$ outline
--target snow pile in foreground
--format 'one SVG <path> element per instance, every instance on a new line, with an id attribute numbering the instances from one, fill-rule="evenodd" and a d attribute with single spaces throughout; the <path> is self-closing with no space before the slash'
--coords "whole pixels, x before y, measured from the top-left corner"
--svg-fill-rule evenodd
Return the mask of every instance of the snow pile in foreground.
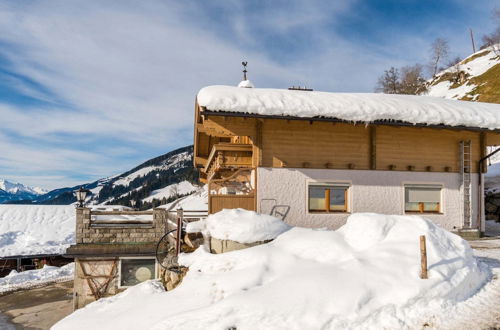
<path id="1" fill-rule="evenodd" d="M 275 217 L 241 209 L 225 209 L 217 213 L 210 215 L 205 219 L 197 222 L 189 223 L 186 229 L 189 232 L 206 231 L 212 237 L 223 240 L 231 240 L 243 243 L 250 243 L 270 240 L 290 229 L 290 226 L 285 223 L 281 220 Z"/>
<path id="2" fill-rule="evenodd" d="M 95 302 L 72 314 L 55 325 L 54 329 L 215 329 L 277 329 L 420 328 L 426 322 L 432 323 L 434 315 L 443 315 L 459 302 L 469 298 L 479 290 L 490 274 L 489 267 L 477 263 L 467 242 L 435 225 L 430 221 L 418 216 L 392 216 L 372 214 L 355 214 L 350 216 L 346 224 L 337 231 L 310 229 L 294 227 L 280 235 L 272 242 L 247 249 L 216 255 L 201 247 L 193 253 L 181 255 L 180 262 L 189 267 L 189 272 L 180 286 L 172 291 L 165 293 L 157 281 L 145 282 L 118 295 Z M 429 271 L 429 280 L 419 279 L 420 258 L 419 238 L 422 234 L 427 236 Z"/>
<path id="3" fill-rule="evenodd" d="M 75 210 L 74 206 L 34 205 L 0 205 L 0 257 L 5 257 L 18 255 L 61 254 L 65 253 L 66 248 L 75 243 Z"/>
<path id="4" fill-rule="evenodd" d="M 366 123 L 379 120 L 400 121 L 416 124 L 477 127 L 493 129 L 500 129 L 500 105 L 476 102 L 458 101 L 426 96 L 377 94 L 373 93 L 333 93 L 310 91 L 312 92 L 275 89 L 251 88 L 241 88 L 229 86 L 209 86 L 200 90 L 197 97 L 198 104 L 212 111 L 221 111 L 267 115 L 302 117 L 324 117 L 356 122 L 362 122 Z"/>
<path id="5" fill-rule="evenodd" d="M 8 275 L 6 277 L 0 278 L 0 294 L 21 289 L 27 289 L 55 282 L 59 282 L 73 280 L 74 268 L 74 262 L 61 267 L 48 266 L 46 265 L 40 269 L 30 270 L 22 272 L 18 272 L 14 270 Z"/>

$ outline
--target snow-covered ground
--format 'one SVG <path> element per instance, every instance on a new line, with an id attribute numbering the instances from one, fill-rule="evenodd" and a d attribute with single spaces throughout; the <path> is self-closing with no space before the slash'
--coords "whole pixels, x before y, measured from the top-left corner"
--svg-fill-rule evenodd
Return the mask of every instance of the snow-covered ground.
<path id="1" fill-rule="evenodd" d="M 215 214 L 209 215 L 206 219 L 189 223 L 186 228 L 187 232 L 206 232 L 212 237 L 222 240 L 230 240 L 242 243 L 249 243 L 265 241 L 273 239 L 291 228 L 291 227 L 278 218 L 264 214 L 259 214 L 255 212 L 242 209 L 225 209 Z"/>
<path id="2" fill-rule="evenodd" d="M 0 205 L 0 257 L 5 257 L 19 255 L 58 254 L 64 253 L 67 247 L 75 242 L 75 208 L 71 205 L 64 206 L 50 205 Z"/>
<path id="3" fill-rule="evenodd" d="M 180 262 L 190 268 L 181 285 L 173 291 L 165 292 L 159 281 L 149 281 L 133 287 L 118 295 L 95 302 L 72 314 L 55 325 L 54 329 L 225 329 L 234 327 L 238 329 L 357 329 L 446 328 L 449 324 L 460 325 L 466 310 L 477 307 L 498 293 L 498 283 L 493 281 L 491 266 L 477 261 L 468 243 L 457 236 L 445 231 L 424 218 L 413 216 L 392 216 L 372 214 L 353 214 L 338 231 L 294 227 L 282 233 L 272 242 L 251 248 L 220 254 L 211 254 L 203 247 L 190 254 L 181 255 Z M 419 235 L 426 235 L 429 271 L 429 279 L 419 278 L 420 260 Z"/>
<path id="4" fill-rule="evenodd" d="M 25 272 L 17 272 L 14 270 L 8 275 L 6 277 L 0 278 L 0 295 L 9 292 L 16 291 L 22 289 L 29 289 L 55 282 L 69 281 L 73 280 L 74 270 L 74 262 L 61 267 L 47 266 L 47 265 L 40 269 L 24 271 Z"/>

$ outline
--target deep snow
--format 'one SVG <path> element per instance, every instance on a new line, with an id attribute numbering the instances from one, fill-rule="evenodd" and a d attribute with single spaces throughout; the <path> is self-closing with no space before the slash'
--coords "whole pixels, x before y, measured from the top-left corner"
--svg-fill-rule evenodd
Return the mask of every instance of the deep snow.
<path id="1" fill-rule="evenodd" d="M 54 329 L 192 329 L 271 329 L 420 328 L 436 315 L 452 318 L 458 315 L 445 315 L 461 302 L 473 296 L 483 285 L 492 273 L 486 265 L 477 263 L 467 242 L 435 225 L 430 221 L 418 216 L 392 216 L 373 214 L 355 214 L 350 216 L 346 224 L 336 231 L 294 227 L 280 235 L 272 242 L 251 248 L 216 255 L 209 253 L 203 246 L 191 254 L 180 255 L 180 262 L 190 268 L 180 287 L 166 293 L 158 281 L 149 281 L 133 287 L 118 295 L 95 302 L 72 314 L 55 325 Z M 422 234 L 427 236 L 429 279 L 425 280 L 419 278 L 420 259 L 419 238 Z"/>
<path id="2" fill-rule="evenodd" d="M 200 90 L 197 96 L 198 104 L 208 110 L 219 111 L 245 113 L 267 116 L 271 115 L 301 117 L 321 117 L 334 118 L 347 121 L 368 123 L 373 121 L 382 120 L 401 121 L 415 124 L 477 127 L 493 129 L 500 129 L 500 105 L 486 103 L 451 100 L 427 96 L 378 94 L 372 93 L 335 93 L 256 88 L 241 88 L 230 86 L 209 86 Z"/>
<path id="3" fill-rule="evenodd" d="M 55 254 L 60 254 L 65 253 L 66 248 L 75 243 L 75 207 L 71 205 L 60 206 L 58 205 L 0 205 L 0 257 L 4 257 L 20 255 Z"/>
<path id="4" fill-rule="evenodd" d="M 242 209 L 225 209 L 217 213 L 209 215 L 206 219 L 195 222 L 188 223 L 186 230 L 189 232 L 206 232 L 211 237 L 223 240 L 231 240 L 242 243 L 250 243 L 271 240 L 290 229 L 291 227 L 278 218 L 264 214 L 259 214 L 255 212 Z"/>

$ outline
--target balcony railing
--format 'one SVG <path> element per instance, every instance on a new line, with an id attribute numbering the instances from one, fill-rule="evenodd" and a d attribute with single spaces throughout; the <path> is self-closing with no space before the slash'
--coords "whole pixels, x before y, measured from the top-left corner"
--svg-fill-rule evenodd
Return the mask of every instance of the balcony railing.
<path id="1" fill-rule="evenodd" d="M 215 173 L 222 169 L 229 169 L 252 168 L 252 145 L 244 144 L 239 144 L 221 143 L 213 146 L 206 165 L 204 171 L 210 179 Z"/>

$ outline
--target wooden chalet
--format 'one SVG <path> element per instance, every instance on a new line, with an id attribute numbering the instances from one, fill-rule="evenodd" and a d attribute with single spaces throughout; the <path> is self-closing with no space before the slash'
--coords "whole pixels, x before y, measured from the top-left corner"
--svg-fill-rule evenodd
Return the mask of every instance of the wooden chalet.
<path id="1" fill-rule="evenodd" d="M 226 208 L 242 208 L 281 216 L 288 223 L 300 226 L 337 228 L 343 224 L 351 212 L 367 212 L 424 215 L 449 230 L 478 234 L 484 227 L 483 175 L 487 169 L 488 146 L 500 145 L 500 105 L 449 100 L 420 96 L 327 93 L 296 89 L 286 90 L 252 88 L 251 83 L 245 83 L 245 87 L 211 86 L 203 88 L 198 94 L 195 106 L 194 151 L 194 164 L 200 171 L 201 180 L 209 185 L 209 213 L 214 213 Z"/>

